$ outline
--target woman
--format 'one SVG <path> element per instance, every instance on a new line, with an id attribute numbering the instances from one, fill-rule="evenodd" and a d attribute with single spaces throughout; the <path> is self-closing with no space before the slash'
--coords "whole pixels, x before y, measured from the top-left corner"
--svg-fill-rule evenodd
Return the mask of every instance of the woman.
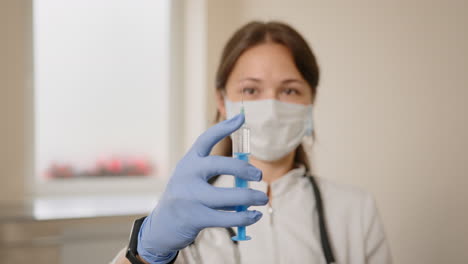
<path id="1" fill-rule="evenodd" d="M 383 228 L 374 201 L 370 195 L 351 187 L 335 184 L 327 180 L 310 176 L 307 156 L 301 143 L 304 137 L 312 133 L 312 108 L 319 80 L 319 72 L 315 57 L 304 39 L 288 25 L 276 22 L 252 22 L 239 29 L 228 42 L 224 49 L 216 78 L 217 108 L 217 120 L 228 119 L 215 125 L 200 136 L 187 154 L 178 164 L 158 205 L 149 216 L 139 222 L 134 229 L 127 256 L 134 263 L 363 263 L 392 263 Z M 251 148 L 250 163 L 230 158 L 232 154 L 229 135 L 241 127 L 245 120 L 251 131 Z M 236 242 L 231 239 L 234 234 L 232 227 L 250 225 L 247 231 L 253 240 Z M 250 189 L 233 188 L 234 180 L 230 174 L 250 181 Z M 220 141 L 222 156 L 209 155 L 213 146 Z M 235 212 L 234 207 L 243 205 L 256 209 L 243 212 Z M 121 252 L 113 263 L 130 263 Z M 245 115 L 239 114 L 241 107 L 245 107 Z"/>

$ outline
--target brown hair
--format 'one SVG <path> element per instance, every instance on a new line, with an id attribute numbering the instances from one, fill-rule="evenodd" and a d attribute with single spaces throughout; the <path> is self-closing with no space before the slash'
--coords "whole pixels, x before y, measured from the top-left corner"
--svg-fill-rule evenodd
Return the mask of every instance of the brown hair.
<path id="1" fill-rule="evenodd" d="M 311 87 L 312 101 L 314 101 L 319 80 L 319 70 L 315 56 L 307 43 L 301 35 L 294 29 L 285 23 L 272 21 L 267 23 L 255 21 L 245 25 L 235 32 L 224 47 L 216 75 L 216 79 L 215 84 L 217 93 L 225 91 L 227 81 L 239 57 L 248 49 L 260 44 L 269 42 L 276 43 L 283 45 L 289 49 L 292 55 L 295 64 L 304 79 Z M 295 162 L 306 165 L 306 169 L 310 169 L 306 153 L 302 144 L 296 149 Z M 226 156 L 232 156 L 231 141 L 229 137 L 220 142 L 218 154 Z M 216 122 L 219 122 L 221 118 L 219 111 L 217 111 L 216 118 Z"/>

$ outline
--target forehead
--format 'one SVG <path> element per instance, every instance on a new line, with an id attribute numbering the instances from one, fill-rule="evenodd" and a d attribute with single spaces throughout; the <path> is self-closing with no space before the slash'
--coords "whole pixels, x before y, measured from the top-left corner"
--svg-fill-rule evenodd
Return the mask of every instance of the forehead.
<path id="1" fill-rule="evenodd" d="M 292 78 L 303 79 L 294 62 L 293 57 L 289 49 L 283 45 L 275 43 L 266 43 L 260 44 L 246 50 L 238 59 L 229 77 L 228 81 L 234 81 L 249 77 L 260 79 L 277 79 Z"/>

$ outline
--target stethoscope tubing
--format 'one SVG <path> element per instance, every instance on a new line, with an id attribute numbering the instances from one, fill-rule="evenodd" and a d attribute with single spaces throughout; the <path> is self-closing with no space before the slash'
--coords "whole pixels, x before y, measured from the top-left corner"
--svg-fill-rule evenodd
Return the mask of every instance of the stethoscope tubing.
<path id="1" fill-rule="evenodd" d="M 316 202 L 319 225 L 320 236 L 323 253 L 327 264 L 331 264 L 335 262 L 335 260 L 327 228 L 324 209 L 323 204 L 322 196 L 318 185 L 313 175 L 306 171 L 303 177 L 308 177 L 313 189 L 314 197 Z M 235 249 L 234 254 L 235 263 L 240 264 L 240 251 L 238 247 L 238 241 L 232 241 Z M 192 253 L 197 263 L 201 263 L 201 257 L 194 242 L 189 247 L 195 247 L 195 253 L 192 249 Z M 226 228 L 228 233 L 229 237 L 235 236 L 235 231 L 231 228 Z M 213 184 L 216 179 L 210 183 Z"/>

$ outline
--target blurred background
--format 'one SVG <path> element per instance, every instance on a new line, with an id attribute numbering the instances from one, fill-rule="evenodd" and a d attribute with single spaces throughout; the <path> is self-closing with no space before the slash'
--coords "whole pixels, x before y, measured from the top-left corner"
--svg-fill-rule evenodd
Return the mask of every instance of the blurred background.
<path id="1" fill-rule="evenodd" d="M 468 73 L 468 1 L 326 1 L 292 0 L 288 1 L 166 0 L 99 0 L 0 0 L 0 263 L 107 263 L 126 244 L 133 219 L 148 212 L 155 204 L 173 167 L 198 135 L 212 123 L 215 115 L 214 76 L 222 47 L 237 28 L 252 20 L 281 20 L 294 26 L 308 41 L 318 58 L 322 73 L 315 113 L 317 139 L 312 150 L 312 163 L 317 175 L 366 189 L 376 197 L 396 263 L 468 263 L 468 191 Z"/>

